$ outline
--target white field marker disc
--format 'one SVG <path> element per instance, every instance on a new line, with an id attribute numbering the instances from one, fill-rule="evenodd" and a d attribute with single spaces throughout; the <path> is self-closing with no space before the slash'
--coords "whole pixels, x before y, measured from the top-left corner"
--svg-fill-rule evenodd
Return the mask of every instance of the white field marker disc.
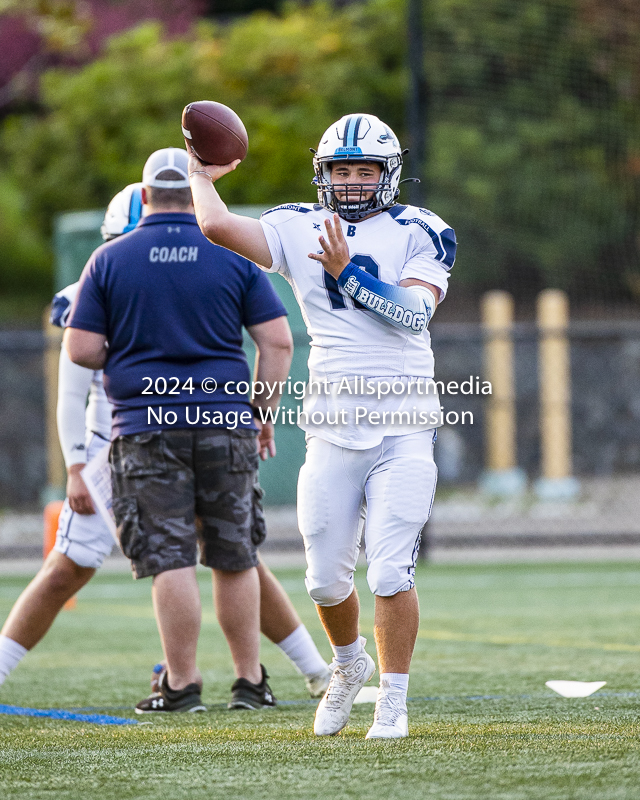
<path id="1" fill-rule="evenodd" d="M 566 698 L 582 698 L 590 696 L 601 688 L 606 685 L 606 681 L 585 682 L 580 681 L 552 680 L 547 681 L 545 685 L 557 693 Z"/>

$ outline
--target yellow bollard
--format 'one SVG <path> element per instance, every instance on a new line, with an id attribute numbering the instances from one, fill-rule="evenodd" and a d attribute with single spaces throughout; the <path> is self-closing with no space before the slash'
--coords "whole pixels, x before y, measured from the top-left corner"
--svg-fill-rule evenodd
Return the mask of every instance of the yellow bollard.
<path id="1" fill-rule="evenodd" d="M 521 493 L 526 487 L 526 475 L 517 465 L 516 421 L 513 340 L 512 335 L 514 311 L 513 297 L 506 291 L 490 291 L 483 296 L 481 305 L 483 330 L 485 339 L 484 350 L 484 364 L 485 378 L 491 382 L 492 392 L 488 399 L 486 414 L 486 469 L 481 479 L 481 488 L 489 494 L 507 496 Z"/>
<path id="2" fill-rule="evenodd" d="M 560 290 L 548 289 L 539 293 L 537 305 L 537 318 L 539 333 L 539 378 L 541 457 L 541 476 L 536 485 L 536 492 L 542 499 L 565 499 L 575 496 L 579 490 L 579 483 L 572 475 L 572 449 L 570 351 L 567 333 L 569 321 L 569 304 L 567 294 Z"/>

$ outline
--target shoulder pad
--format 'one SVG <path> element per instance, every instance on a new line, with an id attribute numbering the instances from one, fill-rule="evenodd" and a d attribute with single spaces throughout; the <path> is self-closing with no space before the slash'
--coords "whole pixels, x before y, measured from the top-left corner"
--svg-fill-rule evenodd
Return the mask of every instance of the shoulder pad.
<path id="1" fill-rule="evenodd" d="M 386 212 L 401 224 L 405 225 L 414 223 L 423 227 L 420 223 L 425 222 L 429 227 L 440 230 L 449 227 L 438 215 L 428 209 L 414 206 L 397 204 L 386 210 Z"/>
<path id="2" fill-rule="evenodd" d="M 52 300 L 50 316 L 50 323 L 58 327 L 64 327 L 66 326 L 71 307 L 78 291 L 79 281 L 68 286 L 56 294 Z"/>
<path id="3" fill-rule="evenodd" d="M 410 225 L 419 230 L 424 231 L 424 235 L 429 237 L 436 250 L 436 259 L 442 263 L 445 269 L 451 269 L 454 264 L 457 244 L 454 230 L 438 216 L 427 209 L 410 206 L 395 205 L 386 211 L 399 224 L 405 226 Z"/>
<path id="4" fill-rule="evenodd" d="M 284 204 L 273 208 L 266 211 L 261 215 L 261 219 L 270 214 L 277 212 L 285 212 L 282 218 L 288 218 L 297 214 L 304 214 L 309 213 L 314 210 L 314 206 L 310 204 L 294 203 L 296 204 Z"/>

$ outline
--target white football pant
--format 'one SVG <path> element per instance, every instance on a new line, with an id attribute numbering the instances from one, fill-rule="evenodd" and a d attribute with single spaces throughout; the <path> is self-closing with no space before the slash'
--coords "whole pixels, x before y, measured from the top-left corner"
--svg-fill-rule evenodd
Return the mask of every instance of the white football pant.
<path id="1" fill-rule="evenodd" d="M 75 512 L 70 508 L 68 499 L 65 499 L 64 505 L 60 515 L 54 550 L 63 554 L 81 567 L 98 569 L 103 564 L 104 558 L 110 554 L 115 542 L 100 514 L 82 515 Z M 89 443 L 87 450 L 87 459 L 91 460 L 105 447 L 111 446 L 109 442 L 94 434 Z"/>
<path id="2" fill-rule="evenodd" d="M 366 519 L 364 529 L 367 576 L 370 589 L 377 596 L 392 596 L 413 587 L 421 531 L 430 514 L 436 487 L 437 470 L 433 457 L 433 447 L 436 435 L 433 429 L 405 435 L 385 437 L 378 446 L 363 450 L 346 449 L 309 434 L 307 438 L 307 457 L 299 475 L 298 488 L 298 524 L 304 540 L 307 561 L 306 586 L 311 598 L 320 606 L 335 606 L 351 595 L 360 542 L 359 524 L 362 510 L 366 504 Z"/>

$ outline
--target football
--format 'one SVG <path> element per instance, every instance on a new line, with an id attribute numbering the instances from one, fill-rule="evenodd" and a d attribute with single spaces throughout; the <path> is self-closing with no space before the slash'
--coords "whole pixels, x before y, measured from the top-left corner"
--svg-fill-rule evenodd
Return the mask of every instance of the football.
<path id="1" fill-rule="evenodd" d="M 232 109 L 220 103 L 211 101 L 197 101 L 186 106 L 182 115 L 182 131 L 188 146 L 200 160 L 206 164 L 225 165 L 237 159 L 244 160 L 248 149 L 248 136 L 243 122 Z"/>

